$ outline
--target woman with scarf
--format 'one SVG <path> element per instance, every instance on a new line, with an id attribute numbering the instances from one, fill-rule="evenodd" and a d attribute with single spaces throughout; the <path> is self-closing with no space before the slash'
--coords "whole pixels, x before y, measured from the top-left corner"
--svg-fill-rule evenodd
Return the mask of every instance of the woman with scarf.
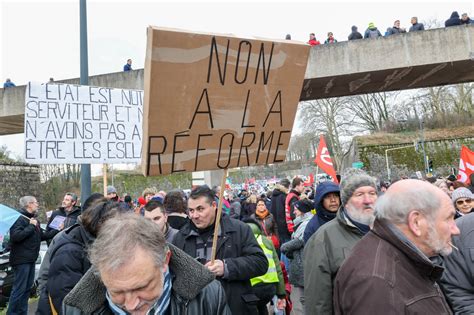
<path id="1" fill-rule="evenodd" d="M 255 213 L 250 216 L 252 218 L 256 220 L 259 224 L 263 235 L 267 237 L 267 239 L 271 240 L 275 248 L 278 250 L 280 246 L 277 231 L 277 225 L 274 217 L 267 208 L 265 204 L 265 199 L 258 199 L 256 207 Z"/>
<path id="2" fill-rule="evenodd" d="M 292 235 L 292 240 L 282 245 L 281 250 L 290 260 L 289 271 L 289 281 L 291 285 L 291 299 L 293 303 L 293 307 L 292 314 L 304 314 L 304 274 L 303 265 L 304 243 L 303 237 L 306 226 L 313 216 L 312 212 L 313 208 L 313 203 L 306 199 L 296 201 L 294 209 L 296 217 L 294 221 L 295 231 Z"/>

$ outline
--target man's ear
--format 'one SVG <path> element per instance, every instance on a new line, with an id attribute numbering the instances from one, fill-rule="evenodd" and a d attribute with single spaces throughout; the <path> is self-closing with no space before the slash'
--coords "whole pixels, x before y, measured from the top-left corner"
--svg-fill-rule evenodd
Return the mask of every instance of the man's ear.
<path id="1" fill-rule="evenodd" d="M 172 254 L 170 250 L 168 249 L 166 253 L 166 256 L 164 261 L 163 268 L 162 272 L 164 273 L 167 269 L 168 268 L 170 259 Z"/>
<path id="2" fill-rule="evenodd" d="M 424 217 L 419 211 L 415 210 L 413 210 L 408 214 L 407 223 L 409 229 L 415 236 L 420 237 L 422 233 L 422 228 L 421 228 L 424 223 L 425 218 Z"/>

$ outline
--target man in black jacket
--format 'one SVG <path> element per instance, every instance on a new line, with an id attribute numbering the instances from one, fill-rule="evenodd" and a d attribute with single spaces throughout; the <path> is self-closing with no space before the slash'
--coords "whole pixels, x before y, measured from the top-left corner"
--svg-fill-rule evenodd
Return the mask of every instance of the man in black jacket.
<path id="1" fill-rule="evenodd" d="M 78 216 L 81 214 L 81 207 L 77 206 L 76 205 L 78 197 L 73 193 L 69 192 L 65 194 L 62 202 L 62 206 L 60 207 L 52 213 L 48 221 L 44 237 L 47 241 L 49 247 L 52 238 L 60 231 L 73 225 L 76 224 Z"/>
<path id="2" fill-rule="evenodd" d="M 28 308 L 28 301 L 30 290 L 34 281 L 35 269 L 35 263 L 38 257 L 42 238 L 42 232 L 39 223 L 34 217 L 38 208 L 38 203 L 35 197 L 31 196 L 25 196 L 20 199 L 20 211 L 21 215 L 10 229 L 10 234 L 11 250 L 9 259 L 14 273 L 14 280 L 7 311 L 7 315 L 22 314 L 27 314 Z"/>
<path id="3" fill-rule="evenodd" d="M 270 211 L 276 220 L 277 224 L 278 235 L 280 239 L 280 244 L 283 244 L 291 239 L 291 234 L 288 230 L 286 221 L 285 208 L 285 202 L 287 194 L 289 190 L 290 182 L 287 178 L 280 180 L 279 184 L 277 184 L 272 194 Z"/>
<path id="4" fill-rule="evenodd" d="M 197 187 L 191 192 L 188 202 L 188 211 L 191 221 L 184 225 L 173 240 L 173 244 L 205 265 L 216 276 L 224 288 L 232 314 L 258 314 L 256 304 L 259 300 L 252 292 L 250 279 L 265 274 L 268 269 L 268 260 L 253 235 L 249 226 L 224 214 L 220 223 L 215 261 L 211 264 L 211 254 L 216 215 L 217 205 L 214 199 L 214 192 L 206 185 Z"/>
<path id="5" fill-rule="evenodd" d="M 165 314 L 230 315 L 222 287 L 210 271 L 182 251 L 166 243 L 163 234 L 157 225 L 143 217 L 128 213 L 111 218 L 104 223 L 90 250 L 90 260 L 92 267 L 66 297 L 63 302 L 63 314 Z"/>

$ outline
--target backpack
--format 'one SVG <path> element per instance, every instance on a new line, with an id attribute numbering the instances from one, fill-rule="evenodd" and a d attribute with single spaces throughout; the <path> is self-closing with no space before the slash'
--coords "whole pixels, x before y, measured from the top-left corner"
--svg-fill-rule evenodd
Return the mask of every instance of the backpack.
<path id="1" fill-rule="evenodd" d="M 369 28 L 369 38 L 375 38 L 379 37 L 378 30 L 379 29 L 370 30 Z"/>

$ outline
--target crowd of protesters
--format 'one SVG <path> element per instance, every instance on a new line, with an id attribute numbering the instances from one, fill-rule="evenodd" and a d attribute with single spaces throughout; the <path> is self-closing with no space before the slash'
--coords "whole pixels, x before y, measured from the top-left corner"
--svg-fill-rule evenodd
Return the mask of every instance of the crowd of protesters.
<path id="1" fill-rule="evenodd" d="M 325 181 L 313 185 L 299 177 L 282 179 L 272 187 L 253 186 L 223 189 L 224 204 L 217 235 L 217 246 L 212 248 L 221 187 L 196 186 L 187 193 L 178 189 L 167 192 L 152 187 L 146 188 L 136 202 L 127 194 L 122 200 L 114 186 L 107 186 L 107 196 L 94 192 L 80 207 L 75 193 L 66 193 L 59 208 L 50 214 L 45 230 L 40 228 L 36 215 L 38 203 L 34 196 L 25 196 L 20 199 L 21 216 L 10 229 L 10 260 L 15 276 L 7 314 L 25 314 L 41 240 L 47 240 L 49 245 L 41 266 L 38 279 L 39 300 L 37 314 L 91 314 L 100 313 L 129 314 L 268 314 L 269 309 L 278 314 L 326 314 L 409 313 L 474 313 L 473 267 L 469 252 L 474 245 L 474 200 L 474 174 L 470 176 L 470 186 L 458 181 L 454 175 L 444 178 L 402 179 L 393 183 L 381 182 L 361 170 L 347 169 L 339 182 Z"/>
<path id="2" fill-rule="evenodd" d="M 348 36 L 348 40 L 366 39 L 370 39 L 408 32 L 405 28 L 400 26 L 400 20 L 395 20 L 392 26 L 387 28 L 383 35 L 373 22 L 368 23 L 368 27 L 362 35 L 358 30 L 358 27 L 354 25 L 351 28 L 351 32 Z M 445 21 L 445 27 L 473 24 L 473 22 L 470 18 L 467 13 L 462 13 L 461 18 L 456 10 L 451 14 L 450 18 Z M 408 30 L 410 32 L 425 30 L 424 24 L 419 22 L 418 21 L 418 17 L 412 17 L 410 21 L 411 25 Z M 319 40 L 316 39 L 315 33 L 310 33 L 308 44 L 312 46 L 316 46 L 321 44 Z M 334 37 L 332 32 L 328 32 L 327 38 L 324 42 L 324 44 L 337 43 L 338 41 Z M 291 39 L 291 34 L 286 35 L 286 39 Z"/>

